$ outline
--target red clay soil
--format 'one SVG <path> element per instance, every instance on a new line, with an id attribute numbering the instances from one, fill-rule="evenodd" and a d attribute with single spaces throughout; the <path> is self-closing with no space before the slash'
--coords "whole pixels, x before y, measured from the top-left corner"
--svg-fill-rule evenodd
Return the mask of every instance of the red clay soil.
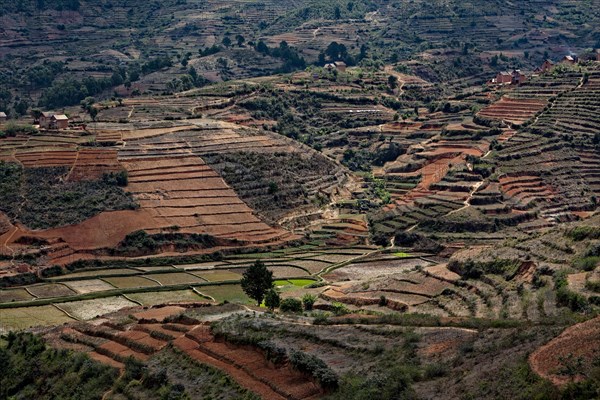
<path id="1" fill-rule="evenodd" d="M 97 347 L 96 351 L 111 357 L 114 358 L 125 359 L 130 356 L 139 360 L 144 361 L 148 359 L 149 355 L 139 352 L 135 351 L 128 347 L 119 343 L 110 340 Z"/>
<path id="2" fill-rule="evenodd" d="M 102 354 L 100 354 L 94 351 L 88 353 L 88 356 L 92 359 L 99 362 L 112 367 L 122 370 L 125 368 L 124 364 L 109 357 Z"/>
<path id="3" fill-rule="evenodd" d="M 152 228 L 157 226 L 151 215 L 145 210 L 128 210 L 105 212 L 99 214 L 77 225 L 73 225 L 36 232 L 36 236 L 44 238 L 61 238 L 66 242 L 74 249 L 79 250 L 100 249 L 98 248 L 114 247 L 125 238 L 127 234 L 138 230 Z"/>
<path id="4" fill-rule="evenodd" d="M 121 160 L 129 174 L 129 184 L 127 188 L 140 202 L 141 207 L 147 210 L 156 224 L 155 228 L 165 228 L 176 225 L 180 227 L 181 232 L 196 233 L 205 233 L 228 239 L 236 239 L 256 243 L 281 240 L 286 232 L 280 229 L 271 228 L 254 215 L 253 210 L 246 205 L 213 169 L 206 165 L 201 158 L 191 155 L 175 157 L 147 157 L 142 152 L 139 156 L 131 155 Z"/>
<path id="5" fill-rule="evenodd" d="M 528 120 L 545 107 L 547 101 L 532 99 L 511 99 L 503 97 L 497 102 L 481 110 L 478 114 L 484 117 L 494 119 L 504 120 L 515 123 L 522 123 Z"/>
<path id="6" fill-rule="evenodd" d="M 199 325 L 186 334 L 186 336 L 175 340 L 174 345 L 184 351 L 193 358 L 211 365 L 224 371 L 233 377 L 239 384 L 268 399 L 286 398 L 291 399 L 304 399 L 313 397 L 321 392 L 318 386 L 308 379 L 304 375 L 292 370 L 286 366 L 275 367 L 268 365 L 263 355 L 255 350 L 217 341 L 211 335 L 208 327 L 204 325 Z"/>
<path id="7" fill-rule="evenodd" d="M 193 359 L 201 363 L 206 364 L 221 370 L 230 376 L 241 386 L 257 394 L 265 399 L 274 400 L 284 400 L 286 398 L 276 392 L 267 385 L 255 379 L 245 372 L 232 365 L 212 357 L 201 351 L 197 350 L 198 345 L 190 339 L 184 337 L 175 340 L 173 344 L 188 355 Z"/>
<path id="8" fill-rule="evenodd" d="M 529 362 L 532 370 L 542 377 L 548 379 L 556 385 L 564 385 L 574 380 L 578 381 L 584 378 L 581 376 L 570 377 L 559 372 L 564 366 L 559 358 L 566 359 L 572 356 L 574 360 L 581 357 L 583 363 L 588 365 L 596 358 L 600 356 L 600 316 L 588 321 L 573 326 L 568 328 L 557 337 L 535 351 L 529 356 Z"/>
<path id="9" fill-rule="evenodd" d="M 75 181 L 84 180 L 93 180 L 100 179 L 105 173 L 116 172 L 123 170 L 123 168 L 117 160 L 117 151 L 114 149 L 82 149 L 79 152 L 72 168 L 69 174 L 69 180 Z"/>

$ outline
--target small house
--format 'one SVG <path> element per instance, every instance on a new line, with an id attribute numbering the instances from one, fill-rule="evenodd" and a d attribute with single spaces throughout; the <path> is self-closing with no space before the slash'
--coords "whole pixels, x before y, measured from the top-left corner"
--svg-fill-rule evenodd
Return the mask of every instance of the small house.
<path id="1" fill-rule="evenodd" d="M 576 63 L 576 58 L 570 55 L 568 55 L 562 58 L 561 63 L 566 64 L 571 64 L 571 65 Z"/>
<path id="2" fill-rule="evenodd" d="M 5 112 L 0 112 L 0 123 L 5 122 L 6 122 L 7 118 L 7 116 Z"/>
<path id="3" fill-rule="evenodd" d="M 544 73 L 552 69 L 554 65 L 554 63 L 550 60 L 546 59 L 548 60 L 543 61 L 545 62 L 541 65 L 540 70 L 543 74 Z"/>
<path id="4" fill-rule="evenodd" d="M 42 112 L 39 117 L 39 124 L 40 128 L 45 129 L 50 129 L 51 121 L 51 119 L 54 114 L 51 112 Z"/>
<path id="5" fill-rule="evenodd" d="M 68 127 L 69 119 L 66 115 L 60 114 L 58 115 L 53 115 L 51 118 L 51 129 L 61 130 L 63 129 L 67 129 Z"/>
<path id="6" fill-rule="evenodd" d="M 508 72 L 504 71 L 499 73 L 498 73 L 496 77 L 495 83 L 500 84 L 510 84 L 512 81 L 512 74 Z"/>
<path id="7" fill-rule="evenodd" d="M 335 62 L 326 64 L 324 67 L 326 69 L 330 71 L 335 70 L 342 72 L 346 71 L 347 66 L 345 62 L 341 61 L 337 61 Z"/>
<path id="8" fill-rule="evenodd" d="M 55 114 L 51 112 L 42 112 L 39 118 L 39 124 L 40 128 L 44 129 L 57 130 L 68 129 L 69 118 L 65 115 L 61 114 Z"/>
<path id="9" fill-rule="evenodd" d="M 526 75 L 524 74 L 519 70 L 514 70 L 511 75 L 512 76 L 511 83 L 511 84 L 516 85 L 524 83 L 526 79 Z"/>
<path id="10" fill-rule="evenodd" d="M 596 52 L 596 61 L 599 61 L 600 63 L 600 49 L 597 49 Z"/>

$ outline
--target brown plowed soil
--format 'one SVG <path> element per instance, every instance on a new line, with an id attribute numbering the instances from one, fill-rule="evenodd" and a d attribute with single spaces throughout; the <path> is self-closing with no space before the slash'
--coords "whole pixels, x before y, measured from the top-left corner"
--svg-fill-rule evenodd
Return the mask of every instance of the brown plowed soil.
<path id="1" fill-rule="evenodd" d="M 562 371 L 565 367 L 565 360 L 571 358 L 574 360 L 581 358 L 584 366 L 589 366 L 593 359 L 600 357 L 600 316 L 588 321 L 569 327 L 557 337 L 538 349 L 530 355 L 529 362 L 533 371 L 542 377 L 551 381 L 556 385 L 563 385 L 573 381 L 577 381 L 583 379 L 581 375 L 574 376 L 570 376 Z"/>
<path id="2" fill-rule="evenodd" d="M 87 355 L 92 359 L 101 363 L 123 370 L 125 366 L 124 365 L 124 364 L 109 357 L 98 353 L 94 351 L 91 352 Z"/>

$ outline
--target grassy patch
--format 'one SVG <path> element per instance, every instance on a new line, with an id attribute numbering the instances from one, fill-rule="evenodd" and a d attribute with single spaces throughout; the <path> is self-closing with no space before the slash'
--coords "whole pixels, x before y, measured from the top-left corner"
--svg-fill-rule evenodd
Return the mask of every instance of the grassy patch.
<path id="1" fill-rule="evenodd" d="M 20 289 L 14 289 L 0 290 L 0 303 L 31 300 L 35 298 L 24 289 L 18 288 Z"/>
<path id="2" fill-rule="evenodd" d="M 225 301 L 239 303 L 254 303 L 243 291 L 240 285 L 217 285 L 213 286 L 204 286 L 195 288 L 202 294 L 212 297 L 217 301 L 221 302 Z"/>
<path id="3" fill-rule="evenodd" d="M 59 325 L 63 323 L 74 321 L 63 312 L 51 305 L 37 307 L 28 307 L 9 309 L 4 309 L 0 311 L 0 332 L 7 332 L 11 330 L 20 330 L 30 328 L 36 326 L 42 326 Z"/>

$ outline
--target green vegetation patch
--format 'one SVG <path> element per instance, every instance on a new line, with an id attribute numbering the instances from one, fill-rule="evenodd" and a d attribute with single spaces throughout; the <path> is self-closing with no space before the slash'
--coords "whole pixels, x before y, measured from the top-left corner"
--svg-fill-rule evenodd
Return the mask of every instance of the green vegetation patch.
<path id="1" fill-rule="evenodd" d="M 585 239 L 600 239 L 600 227 L 586 226 L 579 226 L 568 231 L 565 235 L 575 241 L 581 241 Z"/>
<path id="2" fill-rule="evenodd" d="M 37 307 L 27 307 L 8 309 L 3 309 L 0 313 L 0 332 L 7 332 L 11 330 L 20 330 L 38 326 L 44 326 L 59 325 L 64 323 L 74 321 L 63 312 L 51 305 L 46 305 Z"/>
<path id="3" fill-rule="evenodd" d="M 0 349 L 0 398 L 29 399 L 47 400 L 54 399 L 79 399 L 83 400 L 100 399 L 107 392 L 118 375 L 118 370 L 90 360 L 86 354 L 47 348 L 42 339 L 31 334 L 24 334 L 18 335 L 10 334 L 6 348 Z"/>
<path id="4" fill-rule="evenodd" d="M 285 286 L 292 285 L 298 287 L 304 287 L 314 283 L 316 282 L 314 280 L 306 279 L 290 279 L 288 280 L 275 280 L 274 283 L 277 286 Z"/>
<path id="5" fill-rule="evenodd" d="M 108 211 L 134 209 L 138 207 L 131 195 L 123 191 L 121 187 L 103 180 L 71 182 L 64 179 L 68 173 L 68 169 L 64 167 L 42 168 L 24 168 L 17 164 L 0 162 L 0 210 L 6 213 L 13 221 L 17 220 L 32 229 L 43 229 L 79 223 L 104 211 Z"/>
<path id="6" fill-rule="evenodd" d="M 18 289 L 14 289 L 0 290 L 0 303 L 5 303 L 10 302 L 21 301 L 32 300 L 34 297 L 24 289 L 20 288 Z"/>
<path id="7" fill-rule="evenodd" d="M 213 286 L 204 286 L 195 288 L 202 294 L 212 297 L 215 301 L 222 302 L 224 301 L 240 303 L 252 303 L 253 301 L 245 294 L 240 285 L 217 285 Z"/>

